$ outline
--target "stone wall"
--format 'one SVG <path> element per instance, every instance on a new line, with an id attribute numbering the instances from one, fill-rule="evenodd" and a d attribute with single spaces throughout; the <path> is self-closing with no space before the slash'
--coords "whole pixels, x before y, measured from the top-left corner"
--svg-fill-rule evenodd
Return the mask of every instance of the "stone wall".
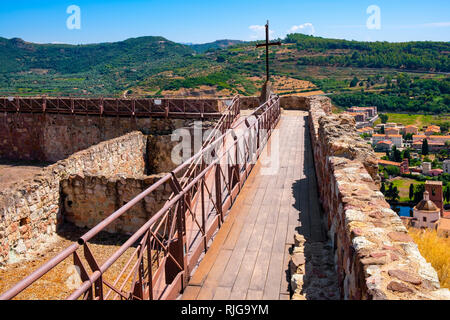
<path id="1" fill-rule="evenodd" d="M 57 225 L 61 220 L 60 182 L 75 174 L 112 176 L 120 174 L 132 176 L 139 176 L 145 174 L 145 157 L 147 138 L 140 132 L 133 132 L 118 138 L 104 142 L 77 153 L 44 169 L 31 179 L 18 183 L 5 190 L 0 190 L 0 265 L 16 262 L 29 257 L 43 248 L 45 244 L 51 243 L 56 230 Z"/>
<path id="2" fill-rule="evenodd" d="M 335 258 L 342 298 L 349 299 L 450 299 L 450 292 L 446 289 L 441 289 L 436 271 L 421 255 L 416 244 L 412 240 L 398 215 L 392 210 L 379 189 L 379 179 L 377 173 L 376 157 L 373 151 L 357 134 L 354 119 L 344 115 L 332 115 L 330 100 L 324 97 L 311 97 L 306 100 L 309 107 L 309 124 L 321 202 L 326 215 L 326 223 L 334 249 Z"/>
<path id="3" fill-rule="evenodd" d="M 240 97 L 240 109 L 243 110 L 255 109 L 260 106 L 259 97 L 255 96 L 246 96 L 244 97 Z"/>
<path id="4" fill-rule="evenodd" d="M 307 104 L 308 99 L 307 97 L 301 96 L 281 96 L 280 99 L 280 103 L 281 107 L 285 110 L 299 110 L 308 111 L 309 109 L 308 102 Z"/>
<path id="5" fill-rule="evenodd" d="M 280 106 L 285 110 L 301 110 L 308 111 L 309 107 L 307 102 L 309 97 L 299 96 L 292 96 L 280 96 Z M 253 96 L 247 97 L 240 97 L 241 105 L 241 110 L 255 109 L 259 107 L 260 105 L 259 97 Z"/>
<path id="6" fill-rule="evenodd" d="M 142 131 L 143 133 L 160 135 L 167 134 L 178 128 L 191 126 L 195 120 L 181 119 L 148 118 L 114 117 L 86 116 L 81 115 L 14 113 L 2 113 L 0 117 L 0 159 L 17 160 L 34 160 L 48 162 L 54 162 L 65 159 L 76 152 L 83 150 L 101 142 L 116 138 L 134 131 Z"/>
<path id="7" fill-rule="evenodd" d="M 149 176 L 143 176 L 135 178 L 128 178 L 116 176 L 112 177 L 89 176 L 75 175 L 61 182 L 64 207 L 64 220 L 82 228 L 92 228 L 162 178 L 164 174 Z M 145 224 L 148 220 L 162 208 L 172 192 L 168 185 L 164 184 L 157 190 L 134 206 L 105 229 L 104 231 L 112 233 L 132 234 Z"/>

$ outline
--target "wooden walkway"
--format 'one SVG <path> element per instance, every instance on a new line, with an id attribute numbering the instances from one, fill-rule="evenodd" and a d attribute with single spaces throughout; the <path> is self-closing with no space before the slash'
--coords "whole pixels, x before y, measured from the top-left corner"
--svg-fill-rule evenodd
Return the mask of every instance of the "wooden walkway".
<path id="1" fill-rule="evenodd" d="M 312 241 L 324 241 L 326 237 L 322 226 L 317 195 L 317 188 L 307 123 L 307 112 L 284 111 L 279 126 L 279 167 L 276 174 L 263 176 L 264 165 L 267 161 L 268 155 L 264 152 L 253 170 L 224 224 L 215 237 L 213 243 L 190 280 L 189 284 L 181 298 L 185 300 L 229 300 L 251 300 L 266 299 L 273 300 L 290 298 L 288 276 L 289 251 L 294 242 L 294 233 L 299 232 Z M 273 150 L 276 137 L 272 136 L 266 148 Z"/>

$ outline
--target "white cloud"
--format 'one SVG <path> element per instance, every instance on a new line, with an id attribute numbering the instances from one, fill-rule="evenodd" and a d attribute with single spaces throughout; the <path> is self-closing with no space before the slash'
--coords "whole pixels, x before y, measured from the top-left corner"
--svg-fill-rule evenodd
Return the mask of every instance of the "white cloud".
<path id="1" fill-rule="evenodd" d="M 289 32 L 294 33 L 300 33 L 310 35 L 314 35 L 315 33 L 315 29 L 312 23 L 306 23 L 299 25 L 295 25 L 290 28 Z"/>
<path id="2" fill-rule="evenodd" d="M 253 40 L 261 40 L 265 39 L 265 26 L 259 25 L 253 25 L 249 26 L 249 28 L 254 33 L 249 37 Z M 269 30 L 269 37 L 273 36 L 275 32 L 273 30 Z"/>

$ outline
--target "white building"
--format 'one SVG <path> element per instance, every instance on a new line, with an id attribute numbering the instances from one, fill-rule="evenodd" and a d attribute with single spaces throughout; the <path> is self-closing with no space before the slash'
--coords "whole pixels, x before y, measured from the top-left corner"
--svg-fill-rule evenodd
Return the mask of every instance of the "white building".
<path id="1" fill-rule="evenodd" d="M 396 135 L 378 134 L 374 134 L 372 137 L 372 141 L 373 145 L 377 145 L 380 141 L 390 141 L 398 148 L 402 148 L 403 146 L 403 139 L 402 135 Z"/>
<path id="2" fill-rule="evenodd" d="M 413 216 L 414 214 L 413 226 L 417 228 L 427 228 L 434 229 L 437 223 L 440 219 L 440 215 L 441 211 L 434 202 L 430 200 L 430 195 L 428 191 L 425 191 L 424 198 L 417 206 L 413 208 Z"/>
<path id="3" fill-rule="evenodd" d="M 431 170 L 432 170 L 432 163 L 428 162 L 423 162 L 422 165 L 422 173 L 425 175 L 429 175 Z"/>

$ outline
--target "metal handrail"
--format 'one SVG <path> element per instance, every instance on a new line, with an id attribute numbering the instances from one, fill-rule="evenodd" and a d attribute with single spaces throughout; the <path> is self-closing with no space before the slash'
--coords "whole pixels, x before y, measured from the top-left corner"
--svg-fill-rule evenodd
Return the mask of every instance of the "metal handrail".
<path id="1" fill-rule="evenodd" d="M 218 228 L 223 222 L 223 208 L 229 209 L 233 201 L 233 194 L 241 188 L 253 166 L 248 162 L 249 150 L 243 168 L 234 169 L 230 164 L 228 168 L 232 175 L 226 185 L 231 187 L 234 177 L 239 182 L 227 191 L 222 200 L 221 176 L 225 179 L 220 162 L 225 156 L 229 156 L 233 148 L 237 151 L 239 141 L 246 139 L 244 134 L 234 140 L 233 144 L 197 175 L 181 187 L 176 175 L 190 165 L 210 153 L 217 145 L 225 143 L 228 133 L 223 133 L 220 137 L 213 140 L 195 155 L 115 212 L 101 222 L 85 234 L 75 243 L 64 250 L 0 296 L 0 300 L 12 299 L 43 276 L 68 257 L 74 254 L 74 263 L 81 267 L 85 275 L 81 287 L 68 297 L 75 300 L 85 293 L 85 298 L 92 298 L 103 299 L 102 287 L 105 285 L 111 288 L 110 294 L 113 286 L 102 279 L 102 276 L 114 262 L 122 256 L 124 252 L 140 239 L 144 237 L 137 249 L 140 257 L 130 273 L 136 273 L 132 284 L 137 292 L 127 292 L 129 298 L 144 298 L 153 299 L 153 284 L 158 281 L 163 270 L 167 273 L 166 263 L 170 262 L 176 265 L 180 270 L 174 273 L 174 279 L 169 286 L 173 292 L 183 288 L 189 275 L 188 254 L 184 237 L 186 233 L 186 214 L 193 209 L 188 200 L 192 188 L 200 182 L 202 199 L 206 190 L 210 197 L 209 203 L 213 205 L 215 214 L 214 220 Z M 87 242 L 135 205 L 166 183 L 170 184 L 175 194 L 155 215 L 136 232 L 100 267 L 93 257 L 89 258 Z M 246 123 L 247 130 L 257 131 L 258 146 L 257 157 L 263 149 L 264 143 L 279 120 L 280 116 L 279 97 L 271 96 L 269 100 L 254 111 L 251 116 L 255 116 L 257 120 L 250 126 L 245 118 L 233 127 Z M 156 281 L 152 277 L 151 242 L 165 254 L 157 271 L 159 277 Z M 163 245 L 159 238 L 154 235 L 159 231 L 151 229 L 156 226 L 160 228 L 163 219 L 171 227 Z M 148 266 L 149 279 L 143 281 L 143 272 L 139 266 L 144 265 L 142 253 L 144 249 L 150 250 Z M 87 273 L 79 259 L 77 251 L 83 245 L 86 258 L 93 272 L 89 277 Z M 211 199 L 212 195 L 208 188 L 207 182 L 205 177 L 214 171 L 216 175 L 215 190 L 216 201 Z M 204 221 L 200 231 L 206 243 L 207 234 L 213 229 L 214 224 L 207 228 Z M 174 251 L 181 252 L 181 256 L 175 257 L 169 252 Z M 260 136 L 262 128 L 267 130 L 267 137 Z M 201 201 L 203 218 L 205 214 L 203 209 L 204 201 Z M 177 286 L 177 279 L 182 279 L 181 285 Z M 168 297 L 167 293 L 155 298 Z M 142 293 L 145 286 L 147 294 Z M 139 270 L 139 282 L 136 275 Z M 95 294 L 92 287 L 94 284 Z"/>
<path id="2" fill-rule="evenodd" d="M 198 117 L 199 115 L 203 118 L 208 117 L 218 118 L 222 115 L 219 108 L 215 104 L 219 100 L 215 99 L 186 99 L 164 98 L 157 99 L 153 98 L 140 98 L 136 97 L 128 98 L 96 97 L 87 97 L 59 96 L 55 97 L 45 96 L 34 96 L 0 95 L 0 112 L 48 113 L 73 114 L 87 115 L 124 116 L 151 116 L 162 117 L 175 116 Z"/>

